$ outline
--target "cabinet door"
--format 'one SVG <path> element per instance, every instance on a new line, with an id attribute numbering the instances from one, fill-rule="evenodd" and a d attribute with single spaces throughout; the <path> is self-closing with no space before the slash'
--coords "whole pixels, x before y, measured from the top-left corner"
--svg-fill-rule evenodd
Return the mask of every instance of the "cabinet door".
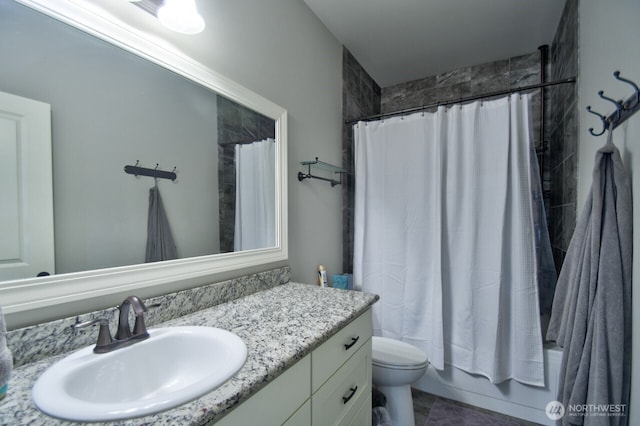
<path id="1" fill-rule="evenodd" d="M 307 399 L 307 402 L 301 407 L 285 422 L 283 426 L 309 426 L 311 423 L 311 401 Z M 371 422 L 368 423 L 371 424 Z"/>
<path id="2" fill-rule="evenodd" d="M 300 424 L 292 422 L 300 420 L 294 415 L 293 420 L 289 419 L 310 397 L 310 367 L 311 357 L 308 355 L 288 369 L 264 388 L 244 402 L 215 424 L 219 426 L 262 425 L 283 425 L 287 420 L 292 421 L 291 425 Z"/>

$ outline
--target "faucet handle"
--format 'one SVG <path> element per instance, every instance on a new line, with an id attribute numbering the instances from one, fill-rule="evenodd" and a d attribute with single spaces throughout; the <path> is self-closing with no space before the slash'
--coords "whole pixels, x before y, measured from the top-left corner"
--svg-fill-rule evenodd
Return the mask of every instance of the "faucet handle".
<path id="1" fill-rule="evenodd" d="M 136 317 L 134 325 L 133 334 L 134 337 L 145 336 L 149 337 L 149 334 L 146 328 L 146 327 L 143 314 L 140 314 L 140 315 Z"/>
<path id="2" fill-rule="evenodd" d="M 144 316 L 142 313 L 140 315 L 136 316 L 134 326 L 133 332 L 133 336 L 149 336 L 146 326 Z M 155 310 L 163 305 L 160 303 L 156 303 L 147 306 L 143 304 L 144 312 L 148 312 L 150 310 Z"/>
<path id="3" fill-rule="evenodd" d="M 80 323 L 74 325 L 74 328 L 78 329 L 88 327 L 97 324 L 100 326 L 97 342 L 95 347 L 93 351 L 96 353 L 101 353 L 105 352 L 106 347 L 113 342 L 109 327 L 109 323 L 107 319 L 103 318 L 92 320 Z"/>

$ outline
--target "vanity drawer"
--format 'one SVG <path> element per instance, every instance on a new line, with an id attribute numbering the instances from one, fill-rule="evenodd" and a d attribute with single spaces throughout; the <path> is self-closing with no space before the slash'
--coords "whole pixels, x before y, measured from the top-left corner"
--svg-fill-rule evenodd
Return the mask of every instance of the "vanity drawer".
<path id="1" fill-rule="evenodd" d="M 341 367 L 331 377 L 317 392 L 312 395 L 312 424 L 316 426 L 342 424 L 348 425 L 357 415 L 364 401 L 370 398 L 371 390 L 371 340 L 368 339 L 360 344 L 360 349 Z"/>
<path id="2" fill-rule="evenodd" d="M 372 335 L 372 324 L 371 309 L 369 309 L 329 339 L 312 353 L 312 393 L 320 388 L 338 368 L 362 347 L 364 343 L 370 339 Z"/>

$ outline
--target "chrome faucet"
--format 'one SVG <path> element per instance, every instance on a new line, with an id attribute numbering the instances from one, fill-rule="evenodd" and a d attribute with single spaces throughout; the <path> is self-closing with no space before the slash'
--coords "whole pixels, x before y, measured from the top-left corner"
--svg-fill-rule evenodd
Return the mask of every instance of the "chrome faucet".
<path id="1" fill-rule="evenodd" d="M 120 311 L 118 329 L 114 339 L 112 337 L 109 328 L 109 323 L 107 319 L 101 318 L 74 325 L 75 328 L 84 328 L 96 324 L 100 324 L 100 329 L 97 343 L 94 349 L 94 353 L 106 353 L 120 348 L 129 346 L 137 342 L 147 339 L 149 336 L 144 320 L 144 313 L 148 310 L 143 302 L 136 296 L 129 296 L 118 307 Z M 136 317 L 133 333 L 131 331 L 129 324 L 129 312 L 131 306 Z"/>

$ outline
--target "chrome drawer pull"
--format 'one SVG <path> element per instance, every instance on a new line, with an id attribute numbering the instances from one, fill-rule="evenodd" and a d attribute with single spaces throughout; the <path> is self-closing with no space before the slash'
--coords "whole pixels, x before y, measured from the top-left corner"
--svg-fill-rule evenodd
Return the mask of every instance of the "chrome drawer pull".
<path id="1" fill-rule="evenodd" d="M 357 391 L 358 387 L 357 385 L 351 388 L 350 389 L 350 393 L 348 396 L 344 396 L 342 397 L 343 401 L 343 404 L 347 404 L 347 403 L 355 394 Z"/>
<path id="2" fill-rule="evenodd" d="M 347 344 L 344 344 L 345 350 L 348 350 L 357 343 L 360 337 L 361 336 L 356 336 L 358 337 L 352 337 L 351 342 Z"/>

